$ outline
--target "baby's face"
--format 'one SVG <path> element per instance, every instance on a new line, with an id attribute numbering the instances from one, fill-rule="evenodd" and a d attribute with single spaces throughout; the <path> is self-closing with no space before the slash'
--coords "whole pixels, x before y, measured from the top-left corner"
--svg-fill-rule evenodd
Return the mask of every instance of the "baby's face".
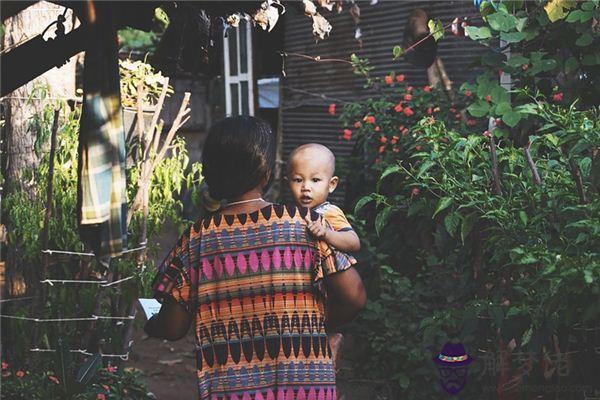
<path id="1" fill-rule="evenodd" d="M 313 208 L 321 204 L 327 200 L 329 194 L 335 190 L 339 179 L 333 175 L 333 166 L 328 160 L 321 157 L 317 154 L 311 154 L 311 152 L 303 152 L 294 156 L 290 161 L 290 166 L 288 176 L 288 184 L 296 204 L 309 208 Z"/>

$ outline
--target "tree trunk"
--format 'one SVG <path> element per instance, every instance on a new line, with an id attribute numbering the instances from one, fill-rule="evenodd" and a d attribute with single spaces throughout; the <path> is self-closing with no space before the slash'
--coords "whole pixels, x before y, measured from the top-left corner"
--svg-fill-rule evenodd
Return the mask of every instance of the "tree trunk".
<path id="1" fill-rule="evenodd" d="M 3 134 L 6 151 L 4 170 L 8 185 L 13 184 L 33 195 L 33 182 L 26 182 L 21 179 L 25 169 L 36 168 L 39 162 L 38 157 L 35 153 L 34 146 L 38 132 L 30 128 L 30 119 L 34 114 L 42 112 L 45 105 L 54 99 L 73 99 L 75 95 L 75 56 L 60 68 L 54 68 L 3 98 L 3 106 L 5 125 Z M 64 12 L 65 8 L 52 3 L 42 1 L 33 5 L 5 21 L 5 34 L 2 41 L 2 50 L 7 50 L 39 34 L 60 15 Z M 65 26 L 68 33 L 73 27 L 72 13 L 69 9 Z M 37 88 L 46 87 L 48 91 L 46 100 L 40 100 L 41 94 Z M 54 36 L 55 27 L 51 27 L 46 34 L 45 38 Z"/>

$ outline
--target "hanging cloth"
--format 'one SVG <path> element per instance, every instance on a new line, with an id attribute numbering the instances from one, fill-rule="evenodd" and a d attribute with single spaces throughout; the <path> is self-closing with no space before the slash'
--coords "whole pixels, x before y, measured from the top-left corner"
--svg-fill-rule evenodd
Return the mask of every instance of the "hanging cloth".
<path id="1" fill-rule="evenodd" d="M 108 268 L 110 258 L 120 255 L 127 246 L 126 220 L 127 216 L 125 151 L 125 133 L 120 96 L 119 67 L 118 60 L 117 35 L 111 3 L 87 1 L 84 5 L 86 19 L 89 29 L 89 35 L 85 55 L 83 79 L 84 96 L 79 135 L 78 190 L 78 210 L 79 230 L 83 242 L 90 246 L 99 261 Z"/>

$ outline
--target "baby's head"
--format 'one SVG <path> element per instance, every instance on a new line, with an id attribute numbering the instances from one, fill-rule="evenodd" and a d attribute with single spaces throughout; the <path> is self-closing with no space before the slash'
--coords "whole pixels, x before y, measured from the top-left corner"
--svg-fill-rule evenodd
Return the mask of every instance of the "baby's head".
<path id="1" fill-rule="evenodd" d="M 299 205 L 304 207 L 313 208 L 321 204 L 327 200 L 329 194 L 333 192 L 336 188 L 338 183 L 338 177 L 334 176 L 335 170 L 335 157 L 331 151 L 326 147 L 320 144 L 312 143 L 300 146 L 291 153 L 288 162 L 287 181 L 295 201 Z"/>

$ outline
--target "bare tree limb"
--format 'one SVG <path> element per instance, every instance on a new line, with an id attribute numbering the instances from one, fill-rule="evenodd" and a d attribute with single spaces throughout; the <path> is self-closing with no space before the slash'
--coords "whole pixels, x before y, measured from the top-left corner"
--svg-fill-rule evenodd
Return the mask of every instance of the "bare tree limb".
<path id="1" fill-rule="evenodd" d="M 533 160 L 529 149 L 530 145 L 526 147 L 525 146 L 524 150 L 528 164 L 532 172 L 534 180 L 537 185 L 541 185 L 542 183 L 541 179 L 539 175 L 538 170 Z"/>

